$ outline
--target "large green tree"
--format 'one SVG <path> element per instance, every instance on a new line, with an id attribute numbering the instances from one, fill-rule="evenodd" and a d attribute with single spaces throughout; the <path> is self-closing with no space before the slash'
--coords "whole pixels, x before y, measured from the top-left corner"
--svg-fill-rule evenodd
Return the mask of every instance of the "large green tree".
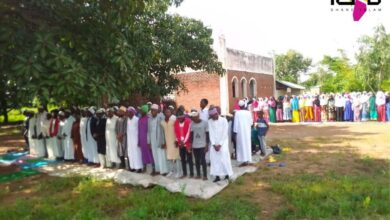
<path id="1" fill-rule="evenodd" d="M 312 60 L 310 58 L 306 58 L 300 53 L 294 50 L 290 50 L 285 54 L 279 54 L 275 55 L 275 63 L 276 67 L 275 69 L 276 73 L 276 77 L 277 79 L 289 81 L 294 83 L 298 83 L 299 77 L 301 73 L 306 73 L 311 65 L 312 64 Z"/>
<path id="2" fill-rule="evenodd" d="M 211 29 L 205 27 L 200 21 L 166 13 L 171 5 L 178 6 L 183 0 L 61 0 L 5 0 L 0 2 L 0 61 L 0 73 L 5 83 L 12 82 L 12 88 L 18 88 L 45 103 L 52 102 L 70 104 L 93 104 L 103 96 L 120 100 L 135 94 L 149 96 L 164 95 L 184 87 L 174 75 L 186 68 L 199 69 L 223 75 L 223 69 L 212 49 Z M 1 96 L 8 91 L 0 90 Z M 13 102 L 18 100 L 7 100 Z"/>
<path id="3" fill-rule="evenodd" d="M 386 33 L 385 27 L 382 25 L 378 25 L 375 29 L 373 36 L 364 36 L 358 41 L 360 45 L 359 51 L 356 55 L 357 63 L 357 74 L 361 83 L 366 90 L 376 91 L 381 89 L 386 90 L 390 90 L 390 34 Z"/>

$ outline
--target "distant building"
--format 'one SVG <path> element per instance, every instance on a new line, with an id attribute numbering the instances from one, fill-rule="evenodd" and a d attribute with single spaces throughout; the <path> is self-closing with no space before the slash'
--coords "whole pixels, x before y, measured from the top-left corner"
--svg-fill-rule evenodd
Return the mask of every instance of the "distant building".
<path id="1" fill-rule="evenodd" d="M 275 96 L 277 97 L 286 95 L 286 94 L 291 96 L 292 95 L 299 95 L 304 93 L 305 89 L 306 88 L 302 86 L 291 82 L 280 80 L 276 80 L 276 92 Z"/>
<path id="2" fill-rule="evenodd" d="M 273 58 L 262 56 L 228 48 L 226 48 L 225 38 L 222 35 L 219 40 L 218 58 L 226 71 L 225 75 L 221 77 L 216 74 L 210 74 L 203 71 L 188 71 L 177 76 L 186 87 L 188 91 L 186 92 L 182 91 L 171 96 L 175 99 L 178 105 L 184 105 L 188 110 L 192 108 L 199 109 L 199 103 L 202 98 L 207 98 L 211 104 L 221 107 L 221 113 L 225 114 L 232 111 L 235 104 L 238 100 L 247 97 L 261 97 L 274 95 L 275 91 L 275 71 Z"/>

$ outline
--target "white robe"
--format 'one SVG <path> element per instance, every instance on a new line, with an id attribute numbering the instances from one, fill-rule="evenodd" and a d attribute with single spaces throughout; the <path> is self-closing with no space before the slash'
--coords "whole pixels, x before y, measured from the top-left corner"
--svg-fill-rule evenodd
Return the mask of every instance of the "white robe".
<path id="1" fill-rule="evenodd" d="M 57 134 L 58 135 L 50 138 L 49 138 L 47 143 L 48 153 L 49 159 L 55 159 L 56 157 L 60 158 L 63 157 L 63 151 L 61 147 L 61 144 L 57 137 L 59 134 L 59 129 Z M 54 133 L 55 121 L 57 121 L 53 119 L 51 120 L 50 120 L 53 131 Z M 49 151 L 53 150 L 53 155 L 49 155 L 52 153 L 49 154 Z M 50 130 L 50 125 L 49 128 Z"/>
<path id="2" fill-rule="evenodd" d="M 97 144 L 91 133 L 91 121 L 92 117 L 90 117 L 87 119 L 86 130 L 86 150 L 87 154 L 88 162 L 93 163 L 99 163 L 99 159 L 97 149 Z"/>
<path id="3" fill-rule="evenodd" d="M 51 145 L 50 144 L 52 140 L 50 139 L 52 139 L 49 135 L 50 120 L 45 119 L 42 124 L 41 126 L 42 132 L 44 138 L 44 142 L 45 150 L 47 153 L 48 158 L 52 159 L 55 158 L 53 149 Z"/>
<path id="4" fill-rule="evenodd" d="M 128 118 L 127 123 L 127 144 L 128 150 L 129 164 L 131 169 L 143 169 L 143 165 L 141 149 L 138 145 L 138 122 L 139 120 L 135 115 L 132 119 Z"/>
<path id="5" fill-rule="evenodd" d="M 121 161 L 119 157 L 118 156 L 117 148 L 118 146 L 118 142 L 116 136 L 116 132 L 115 130 L 118 117 L 114 115 L 112 118 L 107 118 L 106 125 L 105 137 L 106 139 L 106 158 L 109 163 L 121 163 Z"/>
<path id="6" fill-rule="evenodd" d="M 74 160 L 74 147 L 73 142 L 71 138 L 71 132 L 74 119 L 73 117 L 70 117 L 60 122 L 60 129 L 61 133 L 60 134 L 63 138 L 61 140 L 64 151 L 64 159 L 67 160 Z"/>
<path id="7" fill-rule="evenodd" d="M 235 113 L 234 122 L 234 126 L 233 131 L 237 134 L 236 139 L 237 157 L 237 161 L 240 162 L 252 162 L 251 141 L 251 127 L 253 123 L 253 119 L 251 114 L 249 111 L 245 110 L 239 110 Z"/>
<path id="8" fill-rule="evenodd" d="M 164 116 L 160 113 L 154 118 L 151 116 L 148 121 L 148 144 L 150 144 L 152 149 L 152 151 L 155 167 L 156 172 L 160 172 L 162 174 L 168 173 L 168 167 L 166 154 L 166 150 L 162 148 L 162 141 L 163 137 L 162 136 L 163 134 L 161 124 L 161 120 L 164 120 Z"/>
<path id="9" fill-rule="evenodd" d="M 29 154 L 33 156 L 36 156 L 38 154 L 36 146 L 36 141 L 35 137 L 33 140 L 33 137 L 34 135 L 38 135 L 36 131 L 36 117 L 31 117 L 29 120 L 28 136 L 29 144 Z"/>
<path id="10" fill-rule="evenodd" d="M 46 120 L 47 114 L 48 113 L 44 111 L 43 113 L 37 113 L 35 117 L 36 117 L 36 125 L 37 135 L 43 134 L 43 125 L 47 119 Z M 43 138 L 41 139 L 35 139 L 35 146 L 37 151 L 35 152 L 37 153 L 36 156 L 39 157 L 44 157 L 46 153 L 46 151 L 44 143 L 44 139 Z"/>
<path id="11" fill-rule="evenodd" d="M 211 146 L 210 149 L 210 175 L 217 176 L 223 176 L 227 175 L 232 176 L 233 174 L 230 157 L 228 142 L 228 123 L 226 119 L 220 116 L 217 120 L 210 119 L 208 122 L 210 139 Z M 218 151 L 215 150 L 214 145 L 221 145 L 221 149 Z"/>
<path id="12" fill-rule="evenodd" d="M 87 151 L 87 147 L 86 132 L 87 120 L 89 119 L 86 117 L 82 117 L 80 120 L 80 138 L 82 149 L 82 151 L 84 158 L 88 160 L 89 159 L 88 157 L 89 155 Z"/>

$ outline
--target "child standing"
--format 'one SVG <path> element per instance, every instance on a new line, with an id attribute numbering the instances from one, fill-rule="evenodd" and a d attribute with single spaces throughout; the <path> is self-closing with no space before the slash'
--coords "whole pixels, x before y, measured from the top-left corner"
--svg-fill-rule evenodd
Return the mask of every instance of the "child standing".
<path id="1" fill-rule="evenodd" d="M 267 131 L 268 133 L 269 126 L 267 122 L 264 118 L 264 114 L 263 111 L 259 111 L 261 112 L 258 112 L 258 118 L 256 124 L 257 130 L 257 134 L 260 144 L 261 156 L 265 156 L 266 152 L 265 150 L 266 144 L 265 138 Z"/>

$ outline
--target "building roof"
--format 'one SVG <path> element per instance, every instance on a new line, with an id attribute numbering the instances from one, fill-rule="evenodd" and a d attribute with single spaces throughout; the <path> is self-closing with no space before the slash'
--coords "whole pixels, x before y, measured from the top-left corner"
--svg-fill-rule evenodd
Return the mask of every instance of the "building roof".
<path id="1" fill-rule="evenodd" d="M 305 90 L 305 87 L 302 86 L 291 82 L 281 80 L 277 80 L 275 81 L 287 87 L 294 89 Z"/>

